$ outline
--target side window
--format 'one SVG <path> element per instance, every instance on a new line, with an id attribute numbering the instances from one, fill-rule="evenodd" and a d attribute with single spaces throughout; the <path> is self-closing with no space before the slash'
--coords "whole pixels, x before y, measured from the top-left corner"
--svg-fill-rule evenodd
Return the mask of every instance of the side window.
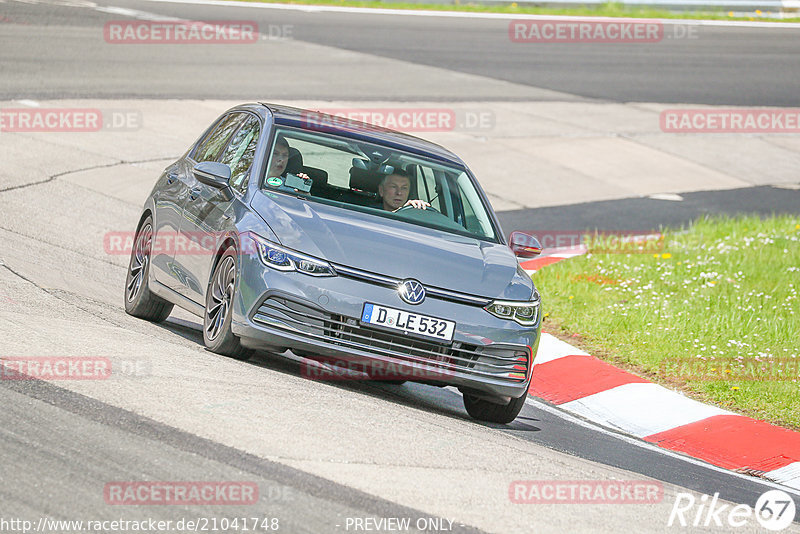
<path id="1" fill-rule="evenodd" d="M 233 132 L 238 128 L 245 117 L 244 113 L 232 113 L 221 121 L 203 141 L 199 144 L 194 153 L 193 157 L 198 162 L 211 161 L 215 161 L 219 155 L 220 150 L 223 148 Z"/>
<path id="2" fill-rule="evenodd" d="M 482 209 L 482 204 L 480 198 L 475 190 L 470 184 L 468 176 L 463 172 L 457 179 L 458 189 L 458 193 L 461 199 L 465 216 L 465 226 L 467 230 L 478 235 L 489 236 L 493 235 L 493 231 L 491 223 L 485 209 Z"/>
<path id="3" fill-rule="evenodd" d="M 231 169 L 231 187 L 243 193 L 246 188 L 249 171 L 253 161 L 260 131 L 260 122 L 255 116 L 249 116 L 245 121 L 241 128 L 234 134 L 230 142 L 223 152 L 220 162 L 229 165 Z"/>
<path id="4" fill-rule="evenodd" d="M 437 193 L 436 182 L 432 169 L 417 164 L 417 175 L 418 179 L 417 184 L 417 197 L 431 203 L 431 206 L 441 212 L 442 211 L 440 199 Z"/>

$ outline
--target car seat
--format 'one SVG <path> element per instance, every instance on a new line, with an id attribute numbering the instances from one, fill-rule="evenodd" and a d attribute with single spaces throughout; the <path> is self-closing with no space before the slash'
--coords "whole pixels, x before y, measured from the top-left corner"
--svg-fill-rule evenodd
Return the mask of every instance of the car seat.
<path id="1" fill-rule="evenodd" d="M 314 196 L 324 196 L 327 189 L 328 173 L 324 170 L 304 165 L 302 155 L 298 149 L 291 147 L 289 149 L 289 156 L 285 172 L 293 174 L 305 173 L 312 179 L 313 183 L 310 193 Z"/>

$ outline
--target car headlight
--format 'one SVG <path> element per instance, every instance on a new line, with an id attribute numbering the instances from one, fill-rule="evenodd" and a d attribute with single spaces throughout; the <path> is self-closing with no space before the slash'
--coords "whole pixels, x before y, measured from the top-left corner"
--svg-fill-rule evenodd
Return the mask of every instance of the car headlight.
<path id="1" fill-rule="evenodd" d="M 536 299 L 528 302 L 510 301 L 503 301 L 497 300 L 492 302 L 484 308 L 487 311 L 498 318 L 512 320 L 523 326 L 531 326 L 535 325 L 538 319 L 540 300 Z M 538 293 L 533 296 L 538 297 Z"/>
<path id="2" fill-rule="evenodd" d="M 336 276 L 336 272 L 328 262 L 285 248 L 258 237 L 256 242 L 261 260 L 267 266 L 280 271 L 294 271 L 313 276 Z"/>

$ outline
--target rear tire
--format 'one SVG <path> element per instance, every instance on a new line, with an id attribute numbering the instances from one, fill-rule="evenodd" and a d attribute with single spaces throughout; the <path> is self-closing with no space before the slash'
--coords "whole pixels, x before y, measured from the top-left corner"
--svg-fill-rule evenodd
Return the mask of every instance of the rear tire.
<path id="1" fill-rule="evenodd" d="M 203 324 L 203 332 L 204 344 L 210 351 L 240 360 L 247 360 L 253 355 L 253 350 L 242 347 L 239 338 L 233 334 L 231 329 L 232 315 L 232 302 L 234 301 L 237 275 L 236 251 L 235 247 L 229 247 L 221 256 L 212 274 L 206 295 L 206 305 Z"/>
<path id="2" fill-rule="evenodd" d="M 466 410 L 471 417 L 477 420 L 502 424 L 507 424 L 512 422 L 518 415 L 524 405 L 527 393 L 516 399 L 512 399 L 507 405 L 499 405 L 480 398 L 467 394 L 463 394 L 463 400 Z"/>
<path id="3" fill-rule="evenodd" d="M 150 291 L 148 279 L 151 259 L 153 231 L 152 226 L 152 217 L 148 216 L 139 227 L 134 242 L 126 278 L 125 297 L 125 311 L 130 315 L 153 322 L 162 322 L 169 316 L 173 308 L 173 304 L 157 296 Z"/>

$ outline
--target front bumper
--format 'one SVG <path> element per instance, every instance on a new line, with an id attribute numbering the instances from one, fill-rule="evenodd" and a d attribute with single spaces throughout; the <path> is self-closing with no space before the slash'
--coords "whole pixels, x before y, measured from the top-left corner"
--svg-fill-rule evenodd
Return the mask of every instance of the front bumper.
<path id="1" fill-rule="evenodd" d="M 528 327 L 494 317 L 480 307 L 429 297 L 422 304 L 414 306 L 404 303 L 394 289 L 341 276 L 317 278 L 294 272 L 279 272 L 267 268 L 254 256 L 244 256 L 240 266 L 239 289 L 234 307 L 232 329 L 246 347 L 271 349 L 291 349 L 307 357 L 333 363 L 336 367 L 365 371 L 376 376 L 454 386 L 503 398 L 517 398 L 527 393 L 532 373 L 533 361 L 538 345 L 541 323 Z M 452 344 L 446 344 L 379 329 L 361 323 L 360 318 L 365 301 L 456 321 L 456 330 Z M 303 369 L 313 379 L 313 371 Z"/>

